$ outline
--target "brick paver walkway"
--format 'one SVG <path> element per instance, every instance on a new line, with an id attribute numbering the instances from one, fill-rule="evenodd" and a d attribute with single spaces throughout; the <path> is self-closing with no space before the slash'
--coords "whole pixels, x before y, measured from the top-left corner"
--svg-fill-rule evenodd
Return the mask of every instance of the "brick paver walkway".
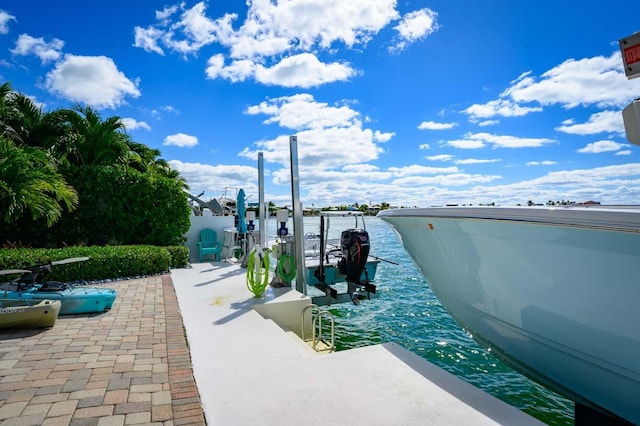
<path id="1" fill-rule="evenodd" d="M 172 425 L 204 425 L 205 421 L 193 375 L 190 357 L 176 296 L 170 275 L 115 282 L 104 286 L 117 289 L 118 295 L 111 311 L 94 315 L 60 316 L 53 328 L 40 330 L 8 331 L 0 329 L 0 425 L 120 425 L 143 424 Z"/>

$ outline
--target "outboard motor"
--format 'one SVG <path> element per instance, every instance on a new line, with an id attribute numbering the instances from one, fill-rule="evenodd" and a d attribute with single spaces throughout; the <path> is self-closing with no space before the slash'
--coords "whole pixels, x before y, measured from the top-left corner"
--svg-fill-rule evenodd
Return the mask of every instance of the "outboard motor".
<path id="1" fill-rule="evenodd" d="M 349 229 L 342 232 L 341 237 L 341 241 L 342 257 L 338 265 L 341 273 L 346 276 L 346 281 L 358 284 L 360 284 L 360 279 L 365 268 L 367 261 L 370 248 L 370 244 L 368 232 L 362 229 Z"/>

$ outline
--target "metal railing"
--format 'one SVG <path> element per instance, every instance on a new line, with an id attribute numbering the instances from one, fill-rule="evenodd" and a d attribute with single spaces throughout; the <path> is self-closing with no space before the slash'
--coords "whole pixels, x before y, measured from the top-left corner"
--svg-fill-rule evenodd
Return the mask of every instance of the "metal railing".
<path id="1" fill-rule="evenodd" d="M 317 304 L 311 304 L 304 307 L 301 312 L 302 319 L 301 330 L 301 339 L 306 342 L 311 342 L 311 347 L 317 352 L 324 351 L 329 351 L 331 352 L 335 350 L 335 322 L 334 317 L 329 311 L 321 309 Z M 311 310 L 312 328 L 312 335 L 311 340 L 306 339 L 305 326 L 305 315 L 308 310 Z M 328 343 L 323 336 L 323 318 L 326 318 L 330 324 L 330 340 Z M 318 350 L 318 343 L 322 342 L 326 346 L 323 348 Z"/>

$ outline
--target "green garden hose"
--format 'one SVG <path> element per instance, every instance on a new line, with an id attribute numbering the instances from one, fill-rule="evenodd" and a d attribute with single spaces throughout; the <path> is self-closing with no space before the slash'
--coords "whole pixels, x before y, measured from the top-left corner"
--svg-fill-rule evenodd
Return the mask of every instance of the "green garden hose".
<path id="1" fill-rule="evenodd" d="M 278 262 L 276 270 L 277 275 L 281 277 L 285 282 L 289 283 L 295 278 L 296 272 L 296 264 L 293 256 L 286 254 L 282 254 Z"/>
<path id="2" fill-rule="evenodd" d="M 255 245 L 249 254 L 247 264 L 247 268 L 246 281 L 248 289 L 253 293 L 255 297 L 259 297 L 263 294 L 267 287 L 269 279 L 270 257 L 268 253 L 264 253 L 260 246 Z M 256 264 L 256 256 L 258 256 L 258 261 Z"/>

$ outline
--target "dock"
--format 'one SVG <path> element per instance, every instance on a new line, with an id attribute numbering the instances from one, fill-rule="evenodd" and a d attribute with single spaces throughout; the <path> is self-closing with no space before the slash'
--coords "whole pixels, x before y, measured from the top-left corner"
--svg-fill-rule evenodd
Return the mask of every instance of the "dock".
<path id="1" fill-rule="evenodd" d="M 541 425 L 538 420 L 473 386 L 394 343 L 387 343 L 325 354 L 318 353 L 300 338 L 302 309 L 311 303 L 310 298 L 290 288 L 276 289 L 269 287 L 262 297 L 255 299 L 246 286 L 245 270 L 237 264 L 226 262 L 193 264 L 190 268 L 172 270 L 171 276 L 180 308 L 193 366 L 193 372 L 207 424 L 212 425 L 440 425 L 466 424 Z"/>
<path id="2" fill-rule="evenodd" d="M 487 394 L 396 344 L 388 343 L 329 353 L 318 353 L 297 336 L 301 327 L 301 310 L 310 303 L 310 298 L 291 289 L 268 289 L 263 297 L 255 299 L 246 286 L 244 268 L 229 262 L 195 263 L 189 268 L 172 270 L 170 274 L 117 281 L 100 285 L 119 291 L 112 310 L 97 314 L 60 316 L 53 328 L 32 330 L 0 330 L 0 425 L 30 425 L 113 426 L 138 424 L 171 426 L 186 425 L 368 425 L 496 425 L 541 425 L 536 419 Z"/>

